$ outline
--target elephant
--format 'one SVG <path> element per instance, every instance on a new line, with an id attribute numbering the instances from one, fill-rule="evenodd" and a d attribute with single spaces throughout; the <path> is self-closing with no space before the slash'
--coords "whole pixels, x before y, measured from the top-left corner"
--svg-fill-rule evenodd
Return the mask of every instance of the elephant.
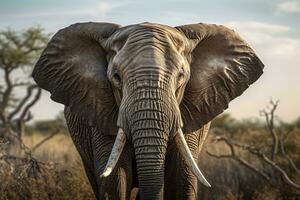
<path id="1" fill-rule="evenodd" d="M 199 155 L 208 132 L 211 120 L 228 108 L 229 102 L 239 96 L 262 75 L 264 65 L 250 46 L 234 31 L 222 25 L 200 23 L 173 27 L 161 24 L 147 22 L 125 26 L 111 23 L 86 22 L 74 24 L 60 30 L 53 36 L 39 58 L 31 74 L 38 85 L 51 93 L 51 99 L 66 106 L 64 112 L 71 137 L 81 157 L 88 178 L 97 199 L 131 199 L 134 191 L 138 191 L 137 198 L 144 200 L 153 199 L 197 199 L 198 180 L 206 186 L 210 186 L 197 164 Z"/>

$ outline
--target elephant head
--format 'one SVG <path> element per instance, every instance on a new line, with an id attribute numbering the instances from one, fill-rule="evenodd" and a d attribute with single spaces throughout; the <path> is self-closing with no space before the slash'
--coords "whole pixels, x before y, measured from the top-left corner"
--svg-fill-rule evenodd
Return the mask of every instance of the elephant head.
<path id="1" fill-rule="evenodd" d="M 38 61 L 33 72 L 33 76 L 38 85 L 49 91 L 53 100 L 69 107 L 71 111 L 87 120 L 90 126 L 97 128 L 102 134 L 117 135 L 116 140 L 106 167 L 102 176 L 108 176 L 117 162 L 123 147 L 126 141 L 133 146 L 136 160 L 140 193 L 142 199 L 155 199 L 163 195 L 164 169 L 164 162 L 168 141 L 175 141 L 178 151 L 194 173 L 204 184 L 209 185 L 198 168 L 184 139 L 184 135 L 197 130 L 227 108 L 230 101 L 243 93 L 248 86 L 258 79 L 262 73 L 263 65 L 252 49 L 233 31 L 225 27 L 211 24 L 196 24 L 174 27 L 150 23 L 145 23 L 122 27 L 116 24 L 104 23 L 80 23 L 72 25 L 57 32 L 51 40 Z"/>

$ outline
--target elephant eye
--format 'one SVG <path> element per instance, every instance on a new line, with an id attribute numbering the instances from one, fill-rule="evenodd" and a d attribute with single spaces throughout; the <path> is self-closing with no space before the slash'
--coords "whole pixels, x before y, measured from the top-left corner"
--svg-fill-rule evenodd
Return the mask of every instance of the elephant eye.
<path id="1" fill-rule="evenodd" d="M 179 73 L 178 78 L 178 86 L 181 86 L 184 81 L 184 78 L 185 76 L 183 71 Z"/>
<path id="2" fill-rule="evenodd" d="M 121 85 L 121 79 L 120 75 L 116 72 L 115 74 L 114 72 L 113 79 L 113 83 L 116 85 L 114 86 L 120 87 Z"/>

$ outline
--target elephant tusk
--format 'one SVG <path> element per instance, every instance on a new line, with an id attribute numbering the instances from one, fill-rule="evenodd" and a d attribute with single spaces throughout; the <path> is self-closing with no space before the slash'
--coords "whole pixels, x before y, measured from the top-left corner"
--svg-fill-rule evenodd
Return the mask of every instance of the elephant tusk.
<path id="1" fill-rule="evenodd" d="M 126 142 L 126 136 L 124 132 L 121 128 L 119 128 L 117 136 L 113 147 L 107 163 L 105 168 L 104 171 L 100 177 L 103 178 L 104 178 L 110 175 L 118 161 L 124 147 Z"/>
<path id="2" fill-rule="evenodd" d="M 210 183 L 208 182 L 198 167 L 197 163 L 195 161 L 187 144 L 181 129 L 179 129 L 174 139 L 179 152 L 183 159 L 190 169 L 200 181 L 202 183 L 206 186 L 209 187 L 211 187 Z"/>

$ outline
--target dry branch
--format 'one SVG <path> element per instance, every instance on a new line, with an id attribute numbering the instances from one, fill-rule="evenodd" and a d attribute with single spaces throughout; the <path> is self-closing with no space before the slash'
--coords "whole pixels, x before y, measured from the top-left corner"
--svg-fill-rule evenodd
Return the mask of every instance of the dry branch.
<path id="1" fill-rule="evenodd" d="M 218 159 L 223 158 L 232 159 L 236 161 L 240 164 L 253 172 L 263 179 L 272 186 L 277 188 L 280 190 L 284 190 L 283 183 L 298 193 L 294 193 L 289 190 L 288 194 L 292 194 L 298 196 L 300 195 L 300 184 L 295 183 L 290 177 L 285 169 L 279 165 L 276 161 L 281 159 L 276 159 L 276 157 L 280 151 L 283 158 L 287 160 L 290 166 L 295 170 L 298 175 L 300 175 L 300 171 L 289 155 L 285 152 L 285 142 L 290 135 L 291 131 L 286 132 L 285 134 L 281 131 L 275 130 L 275 112 L 278 106 L 278 101 L 271 101 L 269 106 L 265 109 L 259 112 L 264 118 L 266 123 L 267 131 L 272 139 L 271 148 L 271 152 L 269 156 L 265 153 L 265 149 L 270 149 L 265 146 L 263 150 L 254 145 L 242 144 L 224 137 L 216 137 L 215 140 L 217 142 L 224 142 L 229 149 L 230 150 L 229 154 L 217 155 L 207 151 L 208 155 Z M 238 149 L 245 151 L 253 156 L 264 166 L 268 166 L 268 168 L 260 168 L 253 162 L 248 161 L 244 159 L 241 155 L 237 154 Z M 280 176 L 280 179 L 274 177 L 274 173 Z M 271 173 L 267 173 L 266 169 L 269 169 Z M 280 138 L 278 133 L 280 133 Z"/>
<path id="2" fill-rule="evenodd" d="M 274 182 L 271 176 L 255 167 L 253 164 L 251 164 L 239 156 L 235 153 L 235 147 L 240 148 L 247 151 L 252 154 L 257 156 L 261 161 L 266 163 L 272 167 L 275 171 L 279 172 L 285 183 L 297 190 L 300 191 L 300 185 L 299 185 L 292 181 L 285 171 L 285 170 L 280 167 L 280 166 L 270 159 L 263 153 L 262 154 L 261 150 L 254 146 L 246 145 L 234 142 L 225 137 L 216 137 L 215 141 L 217 142 L 221 142 L 222 141 L 228 146 L 230 150 L 230 154 L 224 155 L 217 155 L 207 151 L 208 155 L 209 155 L 216 158 L 229 158 L 237 161 L 244 166 L 251 170 L 255 173 L 260 176 L 270 184 L 270 185 L 280 187 L 278 183 L 274 183 Z"/>
<path id="3" fill-rule="evenodd" d="M 228 140 L 227 138 L 223 137 L 216 137 L 215 140 L 215 142 L 219 142 L 223 141 L 229 148 L 230 150 L 230 154 L 217 155 L 212 153 L 207 150 L 206 152 L 209 156 L 220 159 L 221 158 L 227 158 L 232 159 L 236 161 L 245 167 L 249 169 L 272 185 L 274 184 L 271 182 L 271 178 L 264 172 L 260 170 L 254 165 L 250 163 L 244 159 L 237 155 L 234 147 L 244 147 L 249 149 L 253 147 L 241 145 Z"/>
<path id="4" fill-rule="evenodd" d="M 277 134 L 274 129 L 274 122 L 275 112 L 277 108 L 279 101 L 279 100 L 276 101 L 270 100 L 270 104 L 271 108 L 264 109 L 260 111 L 261 115 L 265 117 L 266 125 L 267 123 L 267 128 L 272 137 L 272 145 L 271 160 L 273 160 L 273 162 L 278 151 L 279 140 Z"/>
<path id="5" fill-rule="evenodd" d="M 294 162 L 288 155 L 285 150 L 284 141 L 282 138 L 279 142 L 280 143 L 280 147 L 281 153 L 283 156 L 289 163 L 298 175 L 300 176 L 300 171 L 299 169 Z"/>
<path id="6" fill-rule="evenodd" d="M 19 103 L 13 111 L 9 114 L 8 119 L 9 120 L 10 120 L 18 114 L 24 106 L 30 99 L 32 97 L 33 91 L 33 90 L 38 87 L 35 85 L 28 85 L 27 89 L 26 94 L 20 101 Z"/>
<path id="7" fill-rule="evenodd" d="M 43 139 L 33 147 L 31 148 L 31 152 L 33 152 L 43 145 L 45 143 L 51 139 L 58 133 L 59 133 L 59 129 L 56 130 L 50 134 L 50 135 Z"/>
<path id="8" fill-rule="evenodd" d="M 22 120 L 23 121 L 26 116 L 31 108 L 33 107 L 40 98 L 41 94 L 41 89 L 37 87 L 36 86 L 37 92 L 34 96 L 32 100 L 26 105 L 23 111 L 20 116 L 20 120 Z"/>

